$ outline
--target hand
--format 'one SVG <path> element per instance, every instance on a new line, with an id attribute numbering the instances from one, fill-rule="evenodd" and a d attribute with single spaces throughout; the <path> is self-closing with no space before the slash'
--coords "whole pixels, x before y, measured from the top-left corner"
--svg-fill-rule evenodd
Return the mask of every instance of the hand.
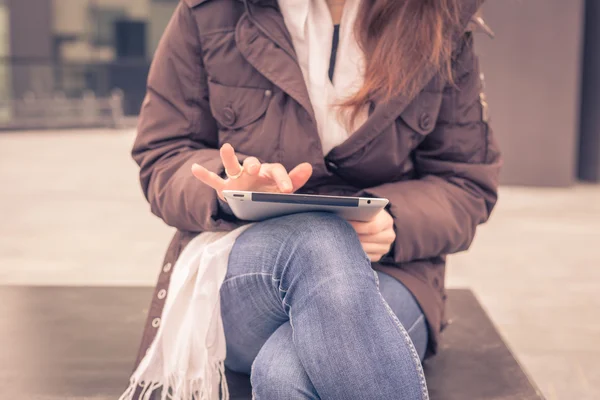
<path id="1" fill-rule="evenodd" d="M 192 174 L 199 180 L 215 189 L 219 197 L 224 201 L 223 190 L 234 190 L 285 193 L 292 193 L 306 184 L 312 174 L 312 166 L 308 163 L 301 163 L 288 173 L 283 165 L 262 163 L 254 157 L 248 157 L 241 166 L 231 145 L 226 143 L 220 148 L 220 155 L 226 170 L 231 176 L 235 176 L 241 172 L 240 176 L 235 179 L 228 178 L 224 179 L 200 165 L 196 164 L 192 165 Z"/>
<path id="2" fill-rule="evenodd" d="M 392 216 L 385 210 L 381 210 L 371 221 L 367 222 L 349 221 L 356 231 L 364 250 L 372 262 L 379 262 L 383 256 L 389 252 L 396 238 L 396 234 L 394 230 L 394 225 Z"/>

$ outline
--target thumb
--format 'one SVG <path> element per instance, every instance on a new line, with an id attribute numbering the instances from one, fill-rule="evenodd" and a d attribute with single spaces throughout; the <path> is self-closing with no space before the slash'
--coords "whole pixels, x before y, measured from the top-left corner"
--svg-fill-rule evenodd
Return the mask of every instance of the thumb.
<path id="1" fill-rule="evenodd" d="M 294 191 L 298 190 L 305 185 L 312 175 L 313 172 L 312 165 L 308 163 L 302 163 L 297 166 L 289 172 L 289 176 L 292 182 L 293 190 Z"/>

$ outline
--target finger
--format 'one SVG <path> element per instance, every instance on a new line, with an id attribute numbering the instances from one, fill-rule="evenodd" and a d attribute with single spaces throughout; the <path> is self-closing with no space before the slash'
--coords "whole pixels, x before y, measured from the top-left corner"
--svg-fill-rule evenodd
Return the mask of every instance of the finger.
<path id="1" fill-rule="evenodd" d="M 216 174 L 208 170 L 204 167 L 198 164 L 192 164 L 192 173 L 197 179 L 218 191 L 220 191 L 226 182 L 220 177 Z"/>
<path id="2" fill-rule="evenodd" d="M 359 235 L 374 235 L 386 230 L 393 228 L 393 220 L 387 211 L 382 210 L 375 218 L 368 222 L 352 221 L 351 224 L 355 229 Z"/>
<path id="3" fill-rule="evenodd" d="M 266 171 L 267 176 L 271 178 L 274 182 L 275 181 L 279 190 L 284 193 L 291 192 L 293 189 L 292 182 L 285 168 L 280 164 L 269 164 L 269 165 Z"/>
<path id="4" fill-rule="evenodd" d="M 381 209 L 372 220 L 368 222 L 369 226 L 368 227 L 369 231 L 367 232 L 371 234 L 376 234 L 392 227 L 393 227 L 393 220 L 390 214 L 384 209 Z"/>
<path id="5" fill-rule="evenodd" d="M 352 221 L 348 221 L 355 230 L 359 236 L 362 235 L 371 235 L 375 233 L 376 233 L 372 222 Z"/>
<path id="6" fill-rule="evenodd" d="M 312 175 L 313 171 L 312 164 L 307 163 L 300 164 L 290 171 L 289 176 L 291 180 L 294 192 L 296 191 L 305 185 Z"/>
<path id="7" fill-rule="evenodd" d="M 360 238 L 361 243 L 382 243 L 391 244 L 395 239 L 396 235 L 394 229 L 388 229 L 372 235 L 367 234 L 359 235 L 359 240 Z"/>
<path id="8" fill-rule="evenodd" d="M 245 159 L 243 163 L 244 169 L 248 174 L 253 176 L 257 175 L 260 170 L 261 163 L 259 161 L 256 157 L 249 157 Z"/>
<path id="9" fill-rule="evenodd" d="M 382 259 L 383 255 L 383 254 L 372 254 L 367 253 L 367 255 L 371 262 L 378 262 Z"/>
<path id="10" fill-rule="evenodd" d="M 383 230 L 384 229 L 386 229 L 393 228 L 394 224 L 394 220 L 391 214 L 386 209 L 382 209 L 378 215 L 379 215 L 382 221 Z"/>
<path id="11" fill-rule="evenodd" d="M 228 174 L 232 175 L 236 175 L 241 171 L 241 167 L 237 158 L 234 149 L 230 144 L 226 143 L 220 148 L 220 155 L 224 166 Z"/>
<path id="12" fill-rule="evenodd" d="M 390 244 L 374 243 L 363 243 L 362 245 L 365 252 L 369 254 L 378 254 L 382 255 L 388 253 L 390 248 Z"/>
<path id="13" fill-rule="evenodd" d="M 349 223 L 354 229 L 358 235 L 362 235 L 366 234 L 365 229 L 366 222 L 358 221 L 348 221 Z"/>

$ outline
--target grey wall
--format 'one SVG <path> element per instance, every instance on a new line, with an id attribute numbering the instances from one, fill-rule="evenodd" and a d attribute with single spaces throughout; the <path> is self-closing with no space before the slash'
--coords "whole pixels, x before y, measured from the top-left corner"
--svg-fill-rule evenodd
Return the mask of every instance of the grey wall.
<path id="1" fill-rule="evenodd" d="M 52 40 L 51 30 L 52 0 L 7 0 L 10 14 L 10 44 L 11 52 L 13 57 L 50 57 L 52 53 L 51 39 Z"/>
<path id="2" fill-rule="evenodd" d="M 30 58 L 49 59 L 52 55 L 52 0 L 7 0 L 10 20 L 10 45 L 11 57 L 18 58 Z M 52 75 L 49 67 L 27 67 L 16 64 L 12 69 L 11 77 L 13 85 L 13 93 L 14 97 L 21 97 L 26 91 L 43 92 L 51 90 L 52 80 Z"/>
<path id="3" fill-rule="evenodd" d="M 149 20 L 149 25 L 148 50 L 147 54 L 153 56 L 164 31 L 167 26 L 178 3 L 175 1 L 157 1 L 155 0 L 150 3 Z"/>
<path id="4" fill-rule="evenodd" d="M 504 154 L 505 163 L 502 180 L 504 184 L 556 186 L 567 186 L 575 181 L 580 92 L 579 88 L 583 8 L 583 0 L 488 0 L 483 8 L 485 20 L 497 35 L 493 40 L 482 34 L 476 35 L 477 46 L 486 80 L 486 90 L 491 109 L 492 124 Z"/>

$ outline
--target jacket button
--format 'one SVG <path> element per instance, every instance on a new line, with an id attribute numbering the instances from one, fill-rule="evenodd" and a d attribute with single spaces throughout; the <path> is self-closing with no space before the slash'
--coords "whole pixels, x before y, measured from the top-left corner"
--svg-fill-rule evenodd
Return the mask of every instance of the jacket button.
<path id="1" fill-rule="evenodd" d="M 154 318 L 152 321 L 152 327 L 154 328 L 158 328 L 161 322 L 161 319 L 159 318 Z"/>
<path id="2" fill-rule="evenodd" d="M 164 273 L 168 273 L 171 269 L 172 268 L 172 264 L 170 263 L 168 263 L 164 265 L 163 270 Z"/>
<path id="3" fill-rule="evenodd" d="M 437 289 L 440 289 L 440 281 L 438 277 L 434 277 L 433 280 L 433 287 Z"/>
<path id="4" fill-rule="evenodd" d="M 167 291 L 165 289 L 161 289 L 158 293 L 157 295 L 158 299 L 162 300 L 163 299 L 166 297 Z"/>
<path id="5" fill-rule="evenodd" d="M 271 97 L 272 95 L 272 91 L 270 90 L 265 90 L 264 94 L 266 98 L 267 97 Z"/>
<path id="6" fill-rule="evenodd" d="M 223 115 L 224 123 L 227 125 L 232 125 L 236 122 L 237 116 L 235 112 L 232 107 L 227 106 L 223 111 Z"/>
<path id="7" fill-rule="evenodd" d="M 419 127 L 423 130 L 429 130 L 432 126 L 432 120 L 431 116 L 427 113 L 423 113 L 420 117 L 419 122 Z"/>

